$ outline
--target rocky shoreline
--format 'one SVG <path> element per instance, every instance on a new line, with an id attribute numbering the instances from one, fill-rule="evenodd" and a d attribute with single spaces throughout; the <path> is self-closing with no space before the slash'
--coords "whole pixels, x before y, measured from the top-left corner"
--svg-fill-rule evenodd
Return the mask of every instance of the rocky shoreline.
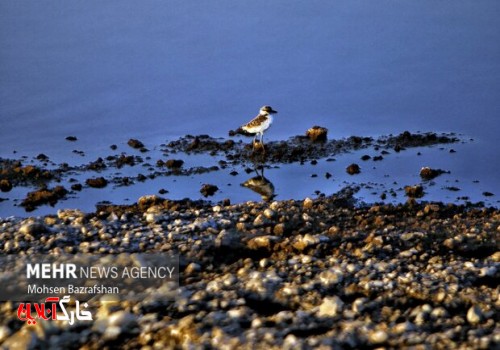
<path id="1" fill-rule="evenodd" d="M 204 348 L 284 349 L 317 348 L 398 348 L 405 347 L 447 349 L 490 349 L 500 346 L 500 248 L 500 214 L 499 209 L 437 203 L 355 206 L 351 191 L 346 190 L 333 196 L 295 201 L 251 202 L 233 205 L 188 200 L 174 201 L 154 196 L 142 197 L 137 204 L 128 206 L 102 206 L 94 213 L 84 213 L 77 210 L 60 211 L 55 215 L 26 219 L 0 218 L 0 250 L 2 254 L 61 254 L 65 253 L 174 252 L 180 255 L 180 285 L 172 301 L 156 295 L 139 302 L 101 303 L 95 307 L 93 323 L 68 325 L 58 322 L 39 322 L 34 327 L 17 320 L 17 303 L 3 303 L 0 312 L 0 347 L 4 349 L 47 348 L 123 349 Z"/>
<path id="2" fill-rule="evenodd" d="M 361 150 L 371 150 L 380 154 L 372 157 L 366 154 L 360 158 L 364 162 L 369 160 L 379 162 L 392 153 L 399 153 L 412 148 L 452 144 L 460 141 L 456 134 L 414 133 L 407 131 L 400 134 L 371 137 L 352 136 L 344 139 L 327 140 L 327 129 L 315 126 L 307 131 L 305 136 L 297 135 L 285 141 L 272 141 L 266 144 L 265 153 L 261 147 L 254 149 L 250 143 L 232 139 L 214 138 L 208 135 L 186 136 L 162 145 L 153 147 L 160 149 L 161 157 L 155 160 L 141 141 L 131 138 L 127 143 L 129 150 L 139 151 L 141 155 L 124 152 L 101 156 L 94 160 L 82 165 L 56 164 L 46 155 L 42 153 L 30 160 L 25 157 L 18 159 L 0 159 L 0 192 L 8 193 L 17 187 L 35 187 L 36 189 L 27 193 L 17 206 L 23 207 L 29 213 L 44 205 L 54 206 L 57 202 L 72 196 L 77 197 L 84 191 L 90 188 L 102 189 L 111 186 L 117 187 L 130 186 L 163 177 L 191 176 L 231 169 L 242 168 L 248 173 L 252 172 L 256 165 L 266 168 L 295 163 L 303 164 L 308 161 L 313 166 L 321 159 L 334 162 L 334 157 Z M 200 165 L 186 166 L 183 160 L 177 158 L 188 155 L 202 155 L 214 160 L 216 155 L 219 160 L 207 166 Z M 354 162 L 346 170 L 349 175 L 360 174 L 360 166 Z M 201 188 L 201 193 L 206 197 L 212 196 L 215 191 Z M 120 170 L 125 167 L 134 169 L 126 175 L 121 175 Z M 72 143 L 78 139 L 73 136 L 67 136 Z M 445 171 L 440 171 L 427 179 L 434 178 Z M 110 150 L 117 151 L 117 145 L 111 145 Z M 237 171 L 233 170 L 230 175 L 238 175 Z M 10 199 L 0 197 L 0 201 Z M 326 177 L 333 176 L 327 172 Z M 168 192 L 163 189 L 160 194 Z"/>
<path id="3" fill-rule="evenodd" d="M 114 301 L 98 296 L 91 300 L 94 321 L 72 324 L 39 320 L 35 326 L 18 320 L 16 302 L 1 303 L 0 312 L 0 349 L 64 348 L 69 349 L 130 349 L 199 348 L 288 349 L 429 348 L 488 349 L 500 346 L 500 246 L 500 212 L 497 208 L 467 203 L 462 205 L 416 201 L 426 194 L 422 185 L 448 171 L 423 167 L 418 174 L 423 183 L 403 187 L 408 202 L 401 204 L 362 204 L 353 197 L 359 187 L 348 185 L 334 196 L 318 192 L 315 199 L 275 201 L 274 185 L 263 176 L 263 168 L 292 163 L 316 165 L 319 159 L 333 160 L 336 155 L 367 149 L 360 161 L 379 162 L 390 155 L 410 148 L 457 143 L 459 139 L 453 134 L 413 134 L 408 132 L 376 138 L 355 136 L 340 140 L 328 140 L 326 128 L 313 127 L 303 136 L 296 136 L 287 141 L 273 141 L 255 150 L 246 142 L 213 138 L 207 135 L 187 136 L 160 146 L 162 159 L 154 159 L 142 141 L 131 139 L 127 144 L 142 155 L 113 154 L 80 166 L 53 163 L 45 154 L 38 155 L 34 161 L 1 159 L 0 190 L 7 192 L 18 186 L 38 186 L 21 203 L 27 211 L 56 202 L 91 187 L 127 186 L 159 177 L 184 176 L 234 169 L 229 175 L 237 176 L 236 168 L 251 174 L 251 163 L 261 163 L 261 173 L 241 184 L 261 195 L 263 201 L 234 204 L 227 198 L 218 202 L 190 199 L 174 200 L 152 195 L 143 196 L 133 205 L 100 204 L 92 214 L 77 210 L 60 210 L 54 215 L 25 218 L 13 217 L 0 218 L 0 253 L 14 255 L 65 254 L 173 253 L 179 255 L 180 285 L 172 291 L 158 290 L 140 301 Z M 217 165 L 189 167 L 178 157 L 183 154 L 217 156 Z M 105 170 L 126 167 L 140 166 L 135 176 L 110 176 Z M 216 185 L 204 183 L 199 191 L 207 198 L 219 190 Z M 358 164 L 353 163 L 344 170 L 352 177 L 363 171 Z M 395 195 L 394 189 L 387 189 L 388 194 Z M 67 141 L 77 142 L 76 136 Z"/>

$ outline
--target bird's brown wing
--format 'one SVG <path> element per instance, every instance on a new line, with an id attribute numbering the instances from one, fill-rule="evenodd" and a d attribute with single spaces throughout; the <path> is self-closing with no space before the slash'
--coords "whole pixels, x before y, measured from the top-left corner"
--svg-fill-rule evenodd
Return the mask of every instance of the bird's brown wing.
<path id="1" fill-rule="evenodd" d="M 250 128 L 259 126 L 261 124 L 267 120 L 267 116 L 263 115 L 259 115 L 253 119 L 248 123 L 243 126 L 243 128 L 246 127 Z"/>

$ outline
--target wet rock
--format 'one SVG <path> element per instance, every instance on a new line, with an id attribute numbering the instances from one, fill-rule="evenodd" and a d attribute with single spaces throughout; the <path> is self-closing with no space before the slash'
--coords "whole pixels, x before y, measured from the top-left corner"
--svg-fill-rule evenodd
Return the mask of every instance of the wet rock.
<path id="1" fill-rule="evenodd" d="M 76 191 L 81 191 L 83 188 L 84 187 L 80 184 L 79 183 L 71 185 L 71 190 Z"/>
<path id="2" fill-rule="evenodd" d="M 328 129 L 318 126 L 313 126 L 313 127 L 307 130 L 306 135 L 311 141 L 315 142 L 320 141 L 322 142 L 327 140 L 327 135 Z"/>
<path id="3" fill-rule="evenodd" d="M 200 193 L 205 197 L 211 196 L 215 194 L 215 192 L 217 192 L 219 188 L 217 186 L 210 184 L 203 184 L 201 190 L 200 188 Z"/>
<path id="4" fill-rule="evenodd" d="M 4 180 L 0 180 L 0 191 L 5 192 L 9 192 L 13 187 L 11 182 L 7 179 L 2 179 Z"/>
<path id="5" fill-rule="evenodd" d="M 170 159 L 166 161 L 165 165 L 170 169 L 177 169 L 182 167 L 184 163 L 184 161 L 179 159 Z"/>
<path id="6" fill-rule="evenodd" d="M 125 165 L 134 166 L 135 164 L 135 159 L 133 156 L 129 156 L 122 154 L 115 160 L 115 166 L 118 168 L 120 168 L 124 166 Z"/>
<path id="7" fill-rule="evenodd" d="M 371 159 L 371 156 L 367 155 L 363 155 L 361 158 L 361 160 L 366 161 Z"/>
<path id="8" fill-rule="evenodd" d="M 406 131 L 388 140 L 387 139 L 387 144 L 393 147 L 398 146 L 402 148 L 406 147 L 410 147 L 427 146 L 437 144 L 443 144 L 456 142 L 459 140 L 452 135 L 439 135 L 435 133 L 414 134 L 408 131 Z"/>
<path id="9" fill-rule="evenodd" d="M 424 180 L 429 180 L 433 179 L 438 176 L 444 173 L 446 173 L 446 171 L 439 169 L 433 169 L 429 167 L 422 167 L 419 174 L 420 174 L 420 177 Z"/>
<path id="10" fill-rule="evenodd" d="M 49 159 L 50 158 L 46 155 L 42 153 L 41 153 L 37 155 L 36 159 L 42 161 L 48 161 Z"/>
<path id="11" fill-rule="evenodd" d="M 66 139 L 67 141 L 71 141 L 72 142 L 77 141 L 77 137 L 75 136 L 67 136 Z"/>
<path id="12" fill-rule="evenodd" d="M 52 189 L 46 188 L 31 192 L 28 193 L 26 198 L 22 201 L 21 205 L 28 211 L 32 211 L 38 206 L 46 204 L 55 205 L 60 199 L 64 198 L 68 191 L 62 186 L 57 186 Z"/>
<path id="13" fill-rule="evenodd" d="M 163 204 L 166 200 L 156 195 L 146 195 L 141 197 L 140 197 L 137 202 L 138 206 L 141 211 L 144 211 L 150 207 Z"/>
<path id="14" fill-rule="evenodd" d="M 486 191 L 482 193 L 482 195 L 487 197 L 494 196 L 494 194 L 490 192 Z"/>
<path id="15" fill-rule="evenodd" d="M 135 149 L 139 149 L 144 148 L 144 144 L 140 141 L 132 138 L 128 140 L 127 144 L 131 147 Z"/>
<path id="16" fill-rule="evenodd" d="M 90 178 L 86 180 L 86 184 L 91 187 L 96 188 L 102 188 L 106 187 L 108 183 L 106 179 L 103 177 L 98 177 L 96 178 Z"/>
<path id="17" fill-rule="evenodd" d="M 424 193 L 423 187 L 420 185 L 416 185 L 412 186 L 405 186 L 404 188 L 406 195 L 410 198 L 419 198 L 423 197 Z"/>
<path id="18" fill-rule="evenodd" d="M 88 164 L 87 168 L 89 170 L 99 171 L 104 169 L 107 167 L 104 161 L 100 156 L 98 159 Z"/>
<path id="19" fill-rule="evenodd" d="M 354 163 L 352 164 L 351 164 L 346 168 L 346 172 L 351 175 L 358 174 L 360 173 L 360 169 L 359 165 L 358 165 Z"/>

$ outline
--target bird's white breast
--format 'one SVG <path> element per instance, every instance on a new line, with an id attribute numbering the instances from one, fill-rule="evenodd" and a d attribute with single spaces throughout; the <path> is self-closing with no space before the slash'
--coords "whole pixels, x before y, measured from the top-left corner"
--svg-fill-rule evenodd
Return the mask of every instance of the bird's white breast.
<path id="1" fill-rule="evenodd" d="M 273 121 L 273 117 L 269 114 L 268 114 L 265 121 L 258 125 L 254 125 L 250 126 L 248 125 L 244 126 L 243 129 L 251 133 L 257 133 L 262 132 L 270 127 Z"/>

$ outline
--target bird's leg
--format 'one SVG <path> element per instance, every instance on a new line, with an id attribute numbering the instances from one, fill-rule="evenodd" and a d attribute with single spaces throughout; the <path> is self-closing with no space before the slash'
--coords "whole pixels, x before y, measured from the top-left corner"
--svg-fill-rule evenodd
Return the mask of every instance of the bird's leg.
<path id="1" fill-rule="evenodd" d="M 258 135 L 259 134 L 255 134 L 252 145 L 253 146 L 252 149 L 254 152 L 255 148 L 255 142 Z"/>
<path id="2" fill-rule="evenodd" d="M 260 142 L 260 143 L 262 147 L 263 152 L 265 155 L 265 149 L 263 141 L 263 133 L 261 133 Z"/>

